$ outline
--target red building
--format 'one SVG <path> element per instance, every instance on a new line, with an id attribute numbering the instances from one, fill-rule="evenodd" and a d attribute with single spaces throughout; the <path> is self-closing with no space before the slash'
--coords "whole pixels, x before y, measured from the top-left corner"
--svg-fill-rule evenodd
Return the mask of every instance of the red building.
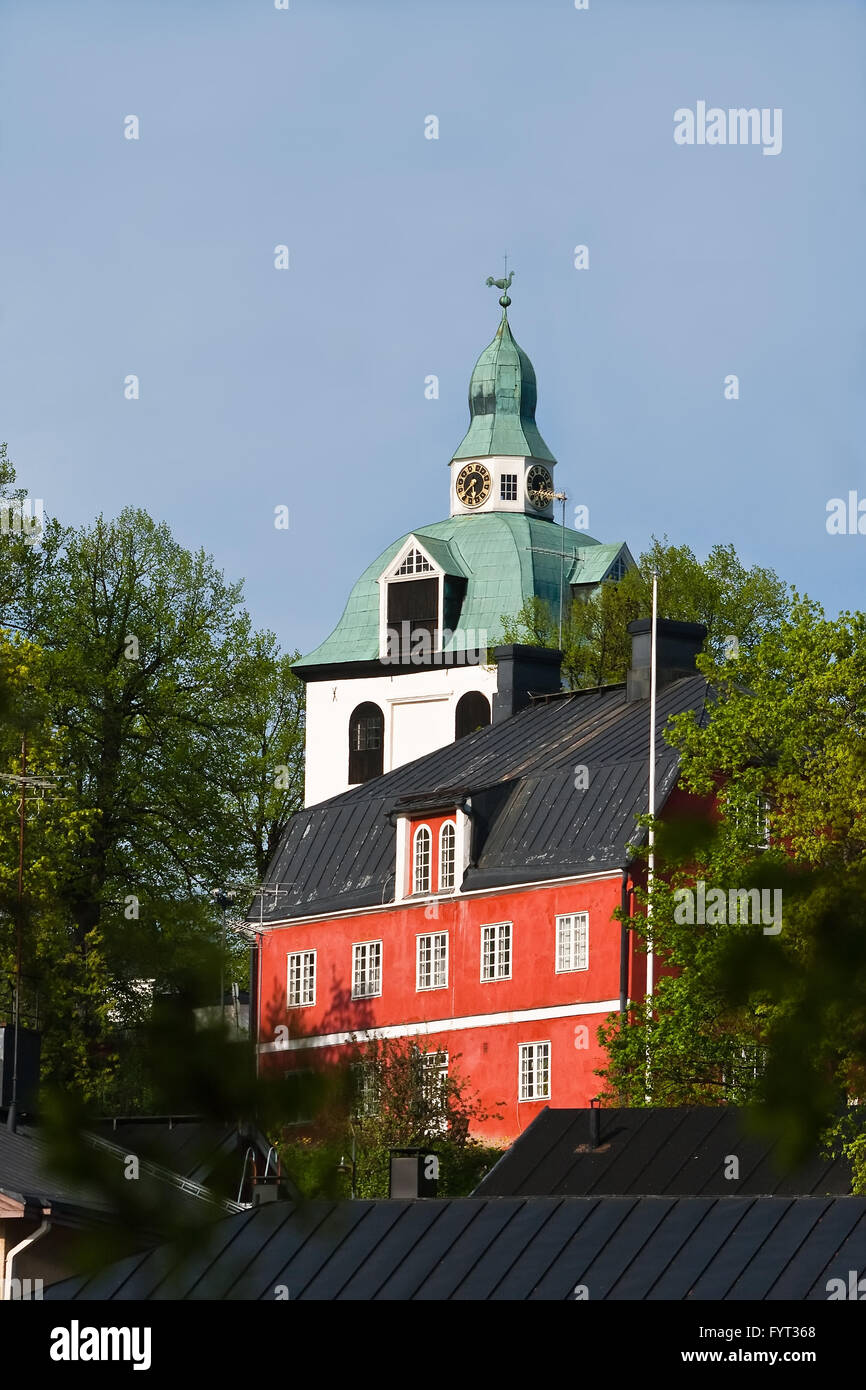
<path id="1" fill-rule="evenodd" d="M 261 1069 L 316 1065 L 353 1054 L 371 1037 L 417 1039 L 434 1069 L 457 1065 L 488 1109 L 502 1108 L 481 1130 L 492 1138 L 514 1138 L 547 1106 L 584 1107 L 600 1088 L 594 1071 L 604 1060 L 595 1035 L 602 1020 L 645 992 L 645 959 L 614 915 L 635 885 L 636 818 L 647 810 L 649 723 L 649 621 L 632 623 L 633 661 L 626 685 L 533 698 L 530 693 L 540 654 L 531 648 L 497 648 L 498 685 L 490 726 L 294 816 L 253 911 L 258 934 L 257 1033 Z M 693 667 L 705 630 L 695 623 L 658 623 L 657 810 L 684 798 L 677 788 L 677 757 L 661 736 L 668 717 L 685 709 L 703 710 L 707 686 Z"/>

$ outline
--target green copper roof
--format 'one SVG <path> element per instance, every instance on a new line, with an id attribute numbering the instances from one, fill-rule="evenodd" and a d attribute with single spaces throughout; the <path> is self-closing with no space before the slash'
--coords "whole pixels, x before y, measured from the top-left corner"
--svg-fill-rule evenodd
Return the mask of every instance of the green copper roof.
<path id="1" fill-rule="evenodd" d="M 470 424 L 468 431 L 453 457 L 459 459 L 499 455 L 532 457 L 554 463 L 555 459 L 540 434 L 535 422 L 537 391 L 535 372 L 529 358 L 513 339 L 505 307 L 494 339 L 479 357 L 472 374 L 469 390 Z"/>
<path id="2" fill-rule="evenodd" d="M 458 516 L 416 529 L 394 541 L 372 562 L 353 587 L 341 619 L 329 638 L 298 663 L 298 668 L 379 659 L 379 578 L 412 534 L 438 560 L 453 557 L 467 576 L 466 591 L 456 629 L 445 650 L 466 648 L 466 632 L 485 633 L 488 644 L 496 644 L 502 632 L 502 615 L 516 615 L 526 599 L 536 594 L 558 611 L 563 530 L 555 522 L 518 513 L 492 513 Z M 565 585 L 579 556 L 589 557 L 595 548 L 606 553 L 605 571 L 622 545 L 602 546 L 589 535 L 565 528 Z M 454 569 L 445 562 L 441 566 L 450 574 Z M 587 563 L 584 572 L 596 569 Z"/>
<path id="3" fill-rule="evenodd" d="M 440 567 L 445 574 L 468 578 L 470 573 L 463 562 L 459 554 L 445 540 L 437 539 L 428 528 L 423 532 L 413 532 L 412 535 L 418 538 L 431 559 Z"/>
<path id="4" fill-rule="evenodd" d="M 627 568 L 633 567 L 634 561 L 624 542 L 609 544 L 599 544 L 579 550 L 571 570 L 566 572 L 566 583 L 577 585 L 598 584 L 602 582 L 617 559 L 621 554 Z"/>

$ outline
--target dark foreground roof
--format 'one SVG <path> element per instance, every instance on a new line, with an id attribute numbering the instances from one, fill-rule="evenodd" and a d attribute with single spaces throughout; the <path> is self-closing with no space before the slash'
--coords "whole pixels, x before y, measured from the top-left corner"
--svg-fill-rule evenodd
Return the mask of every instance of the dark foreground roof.
<path id="1" fill-rule="evenodd" d="M 390 817 L 402 799 L 427 797 L 444 787 L 471 797 L 473 826 L 472 857 L 462 885 L 467 890 L 624 868 L 629 862 L 628 844 L 637 840 L 634 817 L 646 811 L 649 701 L 626 701 L 624 685 L 538 701 L 509 718 L 403 766 L 356 789 L 299 812 L 291 819 L 250 913 L 250 921 L 277 922 L 293 917 L 394 901 L 395 829 Z M 659 690 L 657 706 L 658 752 L 658 805 L 662 805 L 677 778 L 677 756 L 660 735 L 671 716 L 689 708 L 704 716 L 706 680 L 696 675 L 678 680 Z M 579 764 L 588 768 L 589 786 L 582 790 L 574 772 Z"/>
<path id="2" fill-rule="evenodd" d="M 5 1125 L 5 1111 L 0 1110 L 0 1197 L 29 1208 L 50 1212 L 56 1221 L 68 1218 L 78 1224 L 89 1220 L 116 1220 L 119 1216 L 115 1198 L 96 1181 L 77 1181 L 55 1174 L 50 1148 L 34 1125 L 20 1126 L 13 1134 Z M 203 1184 L 184 1181 L 184 1176 L 160 1165 L 143 1163 L 135 1190 L 157 1215 L 170 1216 L 185 1212 L 200 1214 L 200 1208 L 212 1208 L 212 1217 L 226 1209 L 226 1202 L 205 1190 Z M 126 1156 L 139 1151 L 134 1147 L 127 1147 L 108 1129 L 96 1138 L 108 1143 L 111 1157 L 121 1173 Z M 160 1238 L 159 1222 L 153 1229 L 154 1238 Z M 94 1170 L 98 1162 L 94 1153 Z M 87 1135 L 82 1139 L 91 1142 Z"/>
<path id="3" fill-rule="evenodd" d="M 553 1109 L 546 1107 L 482 1180 L 474 1195 L 479 1197 L 546 1195 L 603 1195 L 616 1194 L 685 1196 L 698 1195 L 849 1195 L 853 1180 L 847 1160 L 816 1157 L 794 1173 L 782 1171 L 775 1159 L 777 1146 L 770 1140 L 745 1134 L 741 1112 L 735 1108 L 688 1107 L 664 1109 L 603 1109 L 599 1111 L 599 1147 L 590 1149 L 589 1109 Z M 725 1178 L 728 1156 L 738 1158 L 739 1177 Z"/>
<path id="4" fill-rule="evenodd" d="M 0 1196 L 30 1207 L 52 1211 L 56 1217 L 65 1212 L 86 1212 L 97 1216 L 108 1212 L 109 1204 L 95 1192 L 56 1176 L 51 1171 L 45 1146 L 31 1126 L 20 1125 L 14 1134 L 6 1127 L 6 1111 L 0 1109 Z"/>
<path id="5" fill-rule="evenodd" d="M 128 1152 L 150 1159 L 198 1183 L 206 1185 L 210 1176 L 226 1156 L 234 1154 L 239 1148 L 242 1154 L 252 1139 L 240 1136 L 237 1125 L 218 1124 L 187 1116 L 178 1118 L 166 1117 L 121 1117 L 99 1121 L 98 1131 Z M 260 1136 L 255 1136 L 256 1146 L 261 1147 Z M 265 1140 L 263 1157 L 268 1147 Z"/>
<path id="6" fill-rule="evenodd" d="M 581 1284 L 590 1300 L 698 1300 L 827 1299 L 826 1280 L 866 1270 L 866 1198 L 577 1197 L 380 1201 L 267 1205 L 212 1226 L 200 1252 L 176 1262 L 165 1247 L 127 1259 L 90 1278 L 72 1278 L 45 1289 L 45 1299 L 105 1299 L 360 1300 L 569 1300 Z"/>

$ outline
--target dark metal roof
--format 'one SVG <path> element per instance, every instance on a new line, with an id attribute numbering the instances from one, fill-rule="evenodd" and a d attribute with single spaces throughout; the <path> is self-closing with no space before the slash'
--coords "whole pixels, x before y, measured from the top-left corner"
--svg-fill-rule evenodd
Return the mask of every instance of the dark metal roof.
<path id="1" fill-rule="evenodd" d="M 38 1138 L 30 1126 L 19 1126 L 14 1134 L 6 1126 L 6 1111 L 0 1111 L 0 1194 L 17 1202 L 57 1212 L 61 1210 L 81 1210 L 95 1214 L 106 1213 L 108 1204 L 97 1194 L 53 1175 L 50 1171 L 45 1146 Z"/>
<path id="2" fill-rule="evenodd" d="M 13 1134 L 4 1123 L 4 1112 L 0 1111 L 0 1195 L 29 1206 L 51 1211 L 55 1218 L 110 1219 L 118 1215 L 114 1200 L 94 1183 L 76 1182 L 54 1175 L 50 1150 L 35 1128 L 20 1126 Z M 129 1154 L 138 1154 L 144 1161 L 138 1180 L 138 1189 L 155 1211 L 167 1214 L 184 1210 L 193 1211 L 212 1206 L 214 1215 L 227 1205 L 204 1188 L 201 1181 L 176 1172 L 163 1165 L 146 1166 L 148 1156 L 137 1142 L 125 1143 L 127 1134 L 114 1134 L 108 1129 L 102 1131 L 119 1166 Z"/>
<path id="3" fill-rule="evenodd" d="M 852 1183 L 850 1165 L 843 1159 L 816 1157 L 794 1173 L 782 1171 L 775 1158 L 776 1146 L 772 1141 L 747 1134 L 739 1109 L 706 1107 L 599 1109 L 599 1147 L 590 1149 L 590 1109 L 553 1109 L 546 1106 L 479 1184 L 475 1197 L 550 1195 L 666 1195 L 677 1196 L 710 1195 L 729 1197 L 735 1195 L 850 1195 Z M 725 1178 L 727 1156 L 735 1156 L 739 1162 L 739 1177 Z"/>
<path id="4" fill-rule="evenodd" d="M 395 841 L 393 814 L 407 798 L 435 799 L 443 787 L 471 796 L 474 829 L 471 861 L 461 886 L 466 890 L 623 868 L 629 863 L 628 843 L 637 840 L 635 817 L 646 810 L 649 701 L 627 702 L 623 685 L 537 701 L 513 716 L 292 817 L 270 866 L 264 888 L 253 904 L 249 920 L 266 922 L 392 901 L 394 893 Z M 706 680 L 697 676 L 680 679 L 659 690 L 657 706 L 659 806 L 675 784 L 677 755 L 660 736 L 671 715 L 692 708 L 702 718 L 706 699 Z M 588 788 L 575 787 L 577 765 L 588 768 Z"/>
<path id="5" fill-rule="evenodd" d="M 236 1125 L 220 1125 L 192 1117 L 175 1118 L 165 1117 L 121 1117 L 101 1120 L 97 1130 L 129 1153 L 150 1159 L 198 1183 L 205 1184 L 224 1154 L 233 1152 L 244 1144 Z"/>
<path id="6" fill-rule="evenodd" d="M 590 1300 L 702 1300 L 827 1299 L 826 1280 L 866 1269 L 866 1198 L 649 1197 L 549 1197 L 285 1204 L 271 1204 L 217 1223 L 196 1253 L 175 1260 L 166 1247 L 128 1258 L 91 1277 L 69 1279 L 45 1289 L 45 1300 L 184 1299 L 273 1301 L 282 1285 L 291 1300 L 570 1300 L 582 1284 Z"/>

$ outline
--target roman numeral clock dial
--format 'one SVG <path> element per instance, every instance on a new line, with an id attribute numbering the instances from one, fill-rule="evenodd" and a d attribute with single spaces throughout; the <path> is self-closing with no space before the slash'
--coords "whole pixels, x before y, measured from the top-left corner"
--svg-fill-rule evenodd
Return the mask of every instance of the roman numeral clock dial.
<path id="1" fill-rule="evenodd" d="M 532 506 L 538 510 L 544 509 L 552 499 L 554 494 L 552 478 L 547 469 L 539 465 L 534 465 L 527 474 L 526 483 L 527 496 Z"/>
<path id="2" fill-rule="evenodd" d="M 479 463 L 470 463 L 463 467 L 457 477 L 456 486 L 457 497 L 462 504 L 468 507 L 476 507 L 482 505 L 490 496 L 492 480 L 489 470 L 483 465 Z"/>

